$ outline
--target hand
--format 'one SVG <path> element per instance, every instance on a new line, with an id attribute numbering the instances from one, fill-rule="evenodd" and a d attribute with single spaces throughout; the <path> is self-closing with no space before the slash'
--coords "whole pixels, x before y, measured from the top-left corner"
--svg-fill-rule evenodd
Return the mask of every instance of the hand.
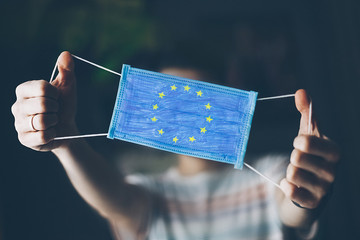
<path id="1" fill-rule="evenodd" d="M 29 81 L 21 84 L 16 88 L 16 93 L 17 99 L 11 109 L 15 119 L 15 126 L 19 140 L 23 145 L 35 150 L 42 151 L 49 151 L 65 145 L 67 141 L 53 141 L 53 137 L 77 133 L 75 122 L 76 102 L 76 81 L 74 73 L 74 66 L 72 58 L 69 52 L 62 52 L 57 60 L 59 73 L 52 83 L 42 80 Z"/>
<path id="2" fill-rule="evenodd" d="M 315 119 L 312 119 L 311 127 L 313 135 L 309 135 L 308 131 L 309 111 L 309 98 L 304 90 L 299 90 L 296 92 L 295 99 L 296 106 L 301 115 L 299 134 L 295 139 L 293 144 L 294 148 L 291 155 L 290 162 L 287 169 L 286 178 L 280 182 L 280 186 L 285 195 L 293 201 L 308 209 L 313 209 L 318 207 L 322 199 L 327 193 L 335 178 L 335 168 L 339 158 L 339 152 L 338 147 L 336 144 L 320 133 Z"/>

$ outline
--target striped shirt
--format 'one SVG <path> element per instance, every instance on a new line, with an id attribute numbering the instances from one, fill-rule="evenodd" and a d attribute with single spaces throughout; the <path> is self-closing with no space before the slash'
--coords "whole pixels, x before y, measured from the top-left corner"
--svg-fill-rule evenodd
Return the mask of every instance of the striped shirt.
<path id="1" fill-rule="evenodd" d="M 214 239 L 229 240 L 242 239 L 251 240 L 255 239 L 272 240 L 284 239 L 284 237 L 275 199 L 275 187 L 265 181 L 257 175 L 246 168 L 240 171 L 227 167 L 218 171 L 200 173 L 194 176 L 181 176 L 176 168 L 171 168 L 163 174 L 151 176 L 137 174 L 127 177 L 128 183 L 139 185 L 150 191 L 154 196 L 154 203 L 148 224 L 147 239 L 152 240 L 209 240 Z M 288 159 L 283 156 L 275 155 L 270 155 L 261 158 L 254 163 L 254 167 L 277 183 L 285 176 Z M 129 237 L 119 237 L 125 232 L 115 226 L 114 231 L 118 239 L 129 239 Z"/>

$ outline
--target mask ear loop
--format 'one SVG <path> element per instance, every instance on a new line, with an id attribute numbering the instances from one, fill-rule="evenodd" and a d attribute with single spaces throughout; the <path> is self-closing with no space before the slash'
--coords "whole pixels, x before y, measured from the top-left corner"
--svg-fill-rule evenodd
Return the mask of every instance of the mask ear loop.
<path id="1" fill-rule="evenodd" d="M 311 135 L 312 135 L 312 101 L 310 98 L 309 108 L 309 112 L 308 127 L 308 134 Z"/>
<path id="2" fill-rule="evenodd" d="M 277 187 L 277 188 L 281 189 L 279 184 L 278 184 L 263 174 L 261 173 L 250 165 L 244 162 L 243 164 L 248 168 L 260 176 L 266 180 L 270 183 Z"/>

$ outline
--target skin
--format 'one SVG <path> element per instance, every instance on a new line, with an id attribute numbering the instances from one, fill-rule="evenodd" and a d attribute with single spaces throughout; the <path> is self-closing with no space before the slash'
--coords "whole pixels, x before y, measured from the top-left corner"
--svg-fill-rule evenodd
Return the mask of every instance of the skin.
<path id="1" fill-rule="evenodd" d="M 76 79 L 74 73 L 74 65 L 70 52 L 62 52 L 58 59 L 58 65 L 59 73 L 52 83 L 42 80 L 24 82 L 16 88 L 17 99 L 12 108 L 19 140 L 24 146 L 39 151 L 51 151 L 58 157 L 74 187 L 84 199 L 104 217 L 124 227 L 136 235 L 138 239 L 143 239 L 145 232 L 145 223 L 141 221 L 147 218 L 151 204 L 149 193 L 142 188 L 125 183 L 123 178 L 103 157 L 98 154 L 83 140 L 74 140 L 52 141 L 55 136 L 77 135 L 78 131 L 75 123 L 76 103 Z M 288 226 L 300 229 L 306 229 L 313 223 L 316 218 L 311 209 L 317 208 L 334 180 L 336 163 L 339 159 L 339 151 L 337 145 L 320 133 L 315 118 L 312 122 L 312 135 L 307 135 L 309 111 L 309 98 L 304 90 L 297 90 L 295 98 L 296 107 L 301 114 L 299 134 L 294 140 L 293 149 L 285 178 L 280 183 L 281 189 L 277 194 L 280 215 L 283 223 Z M 221 164 L 187 156 L 179 155 L 178 169 L 181 174 L 187 176 L 195 175 L 203 171 L 215 171 Z M 199 75 L 193 70 L 181 70 L 172 68 L 162 72 L 195 79 L 199 79 Z M 300 208 L 294 205 L 292 201 L 296 202 L 307 209 Z"/>

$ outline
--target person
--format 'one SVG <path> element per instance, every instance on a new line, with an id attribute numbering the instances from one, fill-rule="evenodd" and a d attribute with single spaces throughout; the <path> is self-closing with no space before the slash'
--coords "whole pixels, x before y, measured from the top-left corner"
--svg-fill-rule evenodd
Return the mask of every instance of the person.
<path id="1" fill-rule="evenodd" d="M 187 156 L 179 155 L 178 165 L 159 175 L 149 176 L 136 174 L 125 178 L 100 155 L 93 150 L 84 139 L 53 141 L 53 137 L 79 134 L 75 121 L 76 105 L 76 83 L 73 60 L 69 52 L 62 52 L 57 60 L 59 73 L 52 83 L 42 80 L 26 81 L 16 88 L 17 99 L 12 108 L 19 140 L 25 146 L 38 151 L 50 151 L 55 154 L 63 166 L 72 184 L 85 201 L 110 222 L 115 236 L 121 239 L 282 239 L 287 237 L 291 239 L 311 239 L 316 231 L 319 212 L 327 197 L 335 178 L 335 167 L 340 157 L 338 147 L 333 141 L 322 135 L 315 120 L 311 124 L 313 135 L 308 135 L 309 98 L 305 90 L 297 90 L 295 97 L 296 107 L 301 114 L 299 133 L 293 143 L 294 148 L 290 157 L 271 155 L 262 157 L 256 166 L 274 179 L 280 181 L 280 190 L 265 182 L 252 172 L 245 169 L 241 171 L 231 169 L 224 164 Z M 195 69 L 166 68 L 161 72 L 201 80 L 201 74 Z"/>

